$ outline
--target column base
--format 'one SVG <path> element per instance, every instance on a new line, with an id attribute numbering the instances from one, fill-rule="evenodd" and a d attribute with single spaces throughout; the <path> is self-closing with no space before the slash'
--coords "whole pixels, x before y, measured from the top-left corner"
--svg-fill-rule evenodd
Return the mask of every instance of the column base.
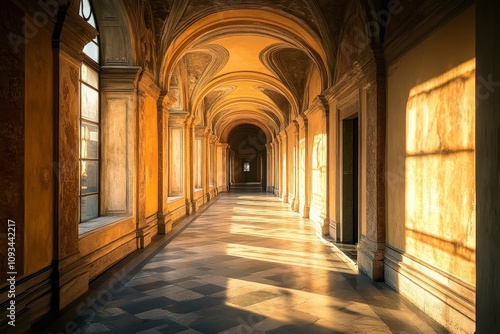
<path id="1" fill-rule="evenodd" d="M 307 204 L 299 204 L 299 208 L 298 212 L 302 215 L 303 218 L 309 218 L 310 208 Z"/>
<path id="2" fill-rule="evenodd" d="M 358 245 L 358 253 L 357 257 L 359 270 L 365 274 L 374 281 L 384 281 L 384 258 L 385 242 L 375 242 L 370 240 L 363 236 L 361 236 L 361 239 Z"/>
<path id="3" fill-rule="evenodd" d="M 160 214 L 160 216 L 158 222 L 158 234 L 161 235 L 165 235 L 171 232 L 173 223 L 171 219 L 169 214 Z"/>
<path id="4" fill-rule="evenodd" d="M 151 242 L 153 237 L 158 233 L 158 229 L 155 228 L 158 226 L 158 218 L 156 214 L 147 218 L 145 222 L 144 221 L 139 223 L 140 227 L 136 230 L 137 246 L 138 248 L 143 249 L 147 247 Z"/>
<path id="5" fill-rule="evenodd" d="M 328 228 L 329 228 L 329 234 L 331 238 L 335 241 L 339 241 L 339 236 L 338 232 L 340 231 L 340 227 L 339 224 L 332 220 L 330 220 Z"/>
<path id="6" fill-rule="evenodd" d="M 192 204 L 194 203 L 190 201 L 186 201 L 186 215 L 190 215 L 194 213 L 195 211 L 195 205 Z"/>

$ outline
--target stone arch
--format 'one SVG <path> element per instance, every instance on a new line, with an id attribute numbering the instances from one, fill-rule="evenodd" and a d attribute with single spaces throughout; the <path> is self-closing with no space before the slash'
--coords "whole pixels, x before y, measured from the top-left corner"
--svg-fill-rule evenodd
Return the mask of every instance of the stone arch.
<path id="1" fill-rule="evenodd" d="M 162 86 L 168 87 L 171 73 L 176 64 L 188 50 L 201 42 L 206 42 L 222 33 L 227 34 L 234 34 L 236 30 L 238 34 L 261 34 L 275 37 L 305 52 L 320 69 L 323 90 L 326 89 L 330 75 L 327 63 L 328 57 L 324 49 L 321 38 L 312 30 L 299 22 L 273 12 L 259 9 L 261 10 L 229 10 L 224 13 L 224 17 L 222 21 L 220 15 L 212 14 L 201 19 L 193 26 L 179 34 L 165 49 L 160 72 L 160 82 Z"/>

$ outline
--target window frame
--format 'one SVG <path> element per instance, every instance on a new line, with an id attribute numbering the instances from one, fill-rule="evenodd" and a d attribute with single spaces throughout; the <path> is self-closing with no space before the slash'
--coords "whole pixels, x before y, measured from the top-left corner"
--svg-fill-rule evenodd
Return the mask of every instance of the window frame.
<path id="1" fill-rule="evenodd" d="M 79 170 L 79 223 L 83 223 L 101 217 L 101 176 L 102 162 L 101 149 L 102 141 L 101 122 L 102 118 L 101 111 L 101 93 L 100 64 L 84 51 L 88 44 L 95 44 L 97 48 L 97 56 L 99 61 L 101 60 L 100 49 L 99 36 L 97 36 L 85 46 L 81 54 L 82 58 L 82 62 L 79 73 L 79 146 L 78 154 Z M 97 158 L 82 157 L 82 124 L 87 123 L 97 127 L 98 136 L 97 141 Z M 82 162 L 86 161 L 97 162 L 97 170 L 96 191 L 90 193 L 82 194 Z M 93 90 L 97 93 L 97 111 L 98 115 L 97 120 L 91 120 L 82 116 L 83 109 L 82 107 L 83 101 L 83 86 Z M 97 195 L 97 215 L 89 218 L 82 218 L 82 200 L 86 197 L 90 198 Z M 87 18 L 83 13 L 83 0 L 80 9 L 80 16 L 98 31 L 97 22 L 94 12 L 91 0 L 87 0 L 90 7 L 90 12 Z M 97 87 L 93 87 L 90 83 L 84 81 L 82 77 L 82 73 L 84 66 L 86 66 L 97 73 Z"/>

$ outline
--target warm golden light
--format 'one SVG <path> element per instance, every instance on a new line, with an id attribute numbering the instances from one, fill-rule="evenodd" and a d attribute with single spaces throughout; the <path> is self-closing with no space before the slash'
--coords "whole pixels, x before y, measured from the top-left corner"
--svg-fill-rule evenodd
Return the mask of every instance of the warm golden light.
<path id="1" fill-rule="evenodd" d="M 431 265 L 451 273 L 471 284 L 475 283 L 475 169 L 474 164 L 475 58 L 447 72 L 412 89 L 407 103 L 406 180 L 406 251 L 410 254 L 418 254 Z"/>

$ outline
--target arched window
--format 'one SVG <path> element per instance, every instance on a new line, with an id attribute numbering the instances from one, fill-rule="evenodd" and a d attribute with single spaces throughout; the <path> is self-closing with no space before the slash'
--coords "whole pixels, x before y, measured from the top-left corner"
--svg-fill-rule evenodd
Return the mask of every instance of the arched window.
<path id="1" fill-rule="evenodd" d="M 98 36 L 84 47 L 83 51 L 84 55 L 80 75 L 80 188 L 80 223 L 95 218 L 99 216 L 99 187 L 100 153 L 100 130 L 99 85 L 99 47 Z M 80 9 L 80 16 L 84 18 L 87 22 L 97 29 L 95 17 L 91 4 L 89 0 L 81 0 Z"/>

